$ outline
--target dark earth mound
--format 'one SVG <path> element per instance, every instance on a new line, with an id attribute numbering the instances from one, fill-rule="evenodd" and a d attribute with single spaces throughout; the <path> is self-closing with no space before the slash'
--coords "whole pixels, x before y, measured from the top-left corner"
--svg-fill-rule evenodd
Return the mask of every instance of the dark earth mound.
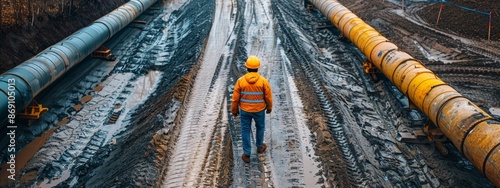
<path id="1" fill-rule="evenodd" d="M 78 30 L 86 26 L 126 2 L 128 0 L 107 0 L 105 1 L 84 1 L 71 15 L 55 14 L 46 13 L 37 15 L 33 22 L 33 27 L 30 22 L 22 25 L 4 26 L 0 30 L 0 74 L 14 67 L 61 40 Z M 7 10 L 5 4 L 3 10 Z M 26 17 L 30 17 L 28 14 Z"/>
<path id="2" fill-rule="evenodd" d="M 476 39 L 488 39 L 488 23 L 489 15 L 484 14 L 470 10 L 467 10 L 458 6 L 474 9 L 481 12 L 492 12 L 491 40 L 500 41 L 500 1 L 496 0 L 448 0 L 448 3 L 444 3 L 439 22 L 436 27 L 448 31 L 450 31 L 464 37 Z M 431 24 L 436 24 L 441 3 L 433 3 L 433 5 L 427 6 L 418 13 L 425 21 Z"/>

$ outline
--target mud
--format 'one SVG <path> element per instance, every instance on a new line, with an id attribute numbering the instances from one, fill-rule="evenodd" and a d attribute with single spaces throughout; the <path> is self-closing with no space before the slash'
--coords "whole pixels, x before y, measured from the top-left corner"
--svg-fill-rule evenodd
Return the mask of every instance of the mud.
<path id="1" fill-rule="evenodd" d="M 170 50 L 172 57 L 162 65 L 151 65 L 149 61 L 141 61 L 137 58 L 133 63 L 125 62 L 127 66 L 115 62 L 105 63 L 99 61 L 97 67 L 85 62 L 81 62 L 98 71 L 90 71 L 89 76 L 74 79 L 79 74 L 73 74 L 71 79 L 66 79 L 68 85 L 73 85 L 71 81 L 77 81 L 71 89 L 54 89 L 43 95 L 52 97 L 59 94 L 68 96 L 52 103 L 45 101 L 52 110 L 44 116 L 44 120 L 35 123 L 33 129 L 23 133 L 29 135 L 33 130 L 42 131 L 47 127 L 53 127 L 58 120 L 71 116 L 68 125 L 56 128 L 56 133 L 68 135 L 70 137 L 56 147 L 52 144 L 43 146 L 37 156 L 32 159 L 22 173 L 28 176 L 33 176 L 33 169 L 39 172 L 30 181 L 22 182 L 23 186 L 34 184 L 52 186 L 59 184 L 59 186 L 100 185 L 116 185 L 125 182 L 140 182 L 144 185 L 155 185 L 157 175 L 161 168 L 155 166 L 154 150 L 148 150 L 148 144 L 159 127 L 163 127 L 162 120 L 168 107 L 179 106 L 177 101 L 182 99 L 189 87 L 183 86 L 190 78 L 186 74 L 195 62 L 201 50 L 204 35 L 208 30 L 206 26 L 210 26 L 209 18 L 204 22 L 199 22 L 194 26 L 188 27 L 191 23 L 182 20 L 166 22 L 161 19 L 151 19 L 151 15 L 158 15 L 163 13 L 153 9 L 138 19 L 157 21 L 151 27 L 159 27 L 169 24 L 173 27 L 184 29 L 177 37 L 170 39 L 191 50 L 190 54 L 183 51 Z M 89 125 L 95 125 L 96 121 L 101 121 L 106 125 L 108 112 L 114 114 L 116 106 L 127 101 L 128 96 L 133 93 L 133 89 L 138 87 L 131 84 L 127 84 L 128 80 L 116 82 L 109 82 L 103 81 L 108 77 L 116 80 L 116 75 L 133 75 L 126 72 L 133 72 L 138 76 L 130 77 L 132 82 L 143 74 L 148 72 L 140 67 L 154 67 L 158 70 L 173 72 L 167 77 L 163 76 L 160 80 L 165 80 L 155 88 L 161 95 L 152 94 L 147 101 L 137 107 L 133 107 L 130 113 L 122 115 L 125 120 L 122 124 L 100 126 L 81 132 L 77 128 L 76 134 L 71 124 L 80 127 L 89 123 L 76 121 L 72 116 L 79 113 L 72 110 L 75 103 L 80 103 L 79 99 L 89 94 L 100 93 L 104 91 L 91 91 L 98 85 L 101 79 L 104 85 L 103 90 L 115 87 L 124 88 L 123 92 L 119 91 L 107 96 L 115 96 L 113 103 L 113 98 L 103 99 L 111 102 L 106 107 L 98 109 L 108 111 L 104 113 L 100 110 L 88 110 L 95 104 L 103 106 L 103 101 L 92 102 L 95 97 L 83 105 L 82 111 L 87 111 L 104 115 L 102 120 L 96 116 L 82 116 L 91 121 Z M 157 46 L 156 42 L 145 32 L 136 38 L 122 40 L 130 34 L 137 33 L 138 29 L 128 28 L 120 35 L 110 41 L 109 45 L 120 58 L 122 62 L 127 60 L 130 56 L 143 57 L 144 48 L 138 48 L 130 54 L 129 48 L 130 44 L 140 44 L 134 40 L 143 41 L 145 45 L 152 44 Z M 147 48 L 145 59 L 155 55 L 159 52 L 152 48 Z M 173 11 L 172 16 L 181 17 L 187 15 Z M 103 169 L 102 174 L 92 172 L 95 167 L 102 167 L 96 170 Z M 162 37 L 162 33 L 150 29 L 149 32 L 156 33 L 156 37 Z M 57 155 L 53 156 L 54 150 L 70 154 Z M 114 179 L 107 176 L 114 177 L 123 172 L 122 178 Z M 57 141 L 59 136 L 52 136 L 50 140 Z M 207 15 L 211 15 L 211 9 L 204 11 Z M 103 172 L 110 168 L 114 173 Z M 192 7 L 199 8 L 199 4 L 192 4 Z M 172 87 L 179 88 L 167 93 Z M 68 144 L 68 140 L 75 140 L 72 144 Z M 85 138 L 90 138 L 90 140 L 81 139 L 83 134 Z M 141 169 L 151 169 L 144 173 Z M 89 74 L 85 70 L 81 74 Z M 66 134 L 64 130 L 68 130 L 70 134 Z M 210 18 L 201 14 L 200 17 Z M 189 34 L 191 29 L 196 31 Z M 109 128 L 118 126 L 123 128 Z M 192 40 L 200 37 L 201 40 Z M 119 86 L 124 83 L 126 87 Z M 107 165 L 101 166 L 105 161 Z M 158 3 L 155 7 L 162 6 Z M 90 107 L 87 103 L 93 103 Z M 132 127 L 127 125 L 134 123 Z M 114 143 L 108 146 L 108 142 Z M 165 8 L 164 14 L 168 12 Z M 130 170 L 119 170 L 125 168 Z M 172 115 L 167 113 L 167 117 Z M 47 153 L 42 151 L 52 151 Z M 138 163 L 133 163 L 136 159 Z M 156 102 L 147 102 L 152 100 Z M 138 131 L 137 135 L 134 130 Z"/>
<path id="2" fill-rule="evenodd" d="M 500 28 L 496 20 L 500 19 L 500 2 L 496 1 L 482 1 L 460 0 L 450 0 L 451 4 L 444 4 L 441 14 L 439 22 L 437 22 L 439 11 L 439 3 L 430 4 L 423 9 L 419 10 L 419 14 L 427 23 L 437 25 L 436 27 L 467 38 L 473 38 L 477 40 L 487 40 L 488 36 L 488 19 L 489 15 L 483 14 L 457 7 L 457 5 L 473 9 L 487 13 L 492 12 L 492 26 L 490 36 L 491 40 L 496 41 L 500 41 Z M 462 19 L 466 17 L 468 19 Z"/>
<path id="3" fill-rule="evenodd" d="M 378 81 L 363 72 L 362 63 L 365 58 L 350 42 L 339 37 L 339 33 L 318 10 L 306 10 L 301 0 L 217 1 L 181 0 L 158 3 L 138 19 L 149 22 L 144 26 L 131 25 L 108 43 L 119 59 L 114 62 L 103 62 L 89 59 L 54 86 L 40 96 L 41 101 L 49 105 L 50 111 L 30 127 L 22 127 L 20 149 L 47 129 L 55 131 L 22 170 L 17 186 L 82 187 L 145 187 L 421 187 L 494 187 L 449 142 L 444 145 L 449 152 L 448 158 L 441 156 L 433 143 L 426 141 L 421 144 L 398 142 L 398 134 L 421 130 L 427 119 L 418 111 L 410 108 L 407 99 L 386 79 L 378 74 Z M 451 85 L 485 109 L 498 116 L 498 78 L 500 50 L 497 45 L 455 35 L 429 25 L 420 16 L 425 4 L 409 2 L 406 14 L 398 10 L 398 2 L 386 1 L 341 1 L 396 44 L 419 59 Z M 265 142 L 269 149 L 263 154 L 257 154 L 256 147 L 252 148 L 251 162 L 247 164 L 241 160 L 241 136 L 239 119 L 230 114 L 231 97 L 235 80 L 247 72 L 243 64 L 248 55 L 257 55 L 263 63 L 258 72 L 269 80 L 273 89 L 274 109 L 266 118 Z"/>
<path id="4" fill-rule="evenodd" d="M 15 170 L 17 171 L 15 178 L 20 179 L 21 183 L 26 182 L 32 180 L 35 176 L 23 176 L 22 180 L 20 177 L 19 172 L 25 167 L 28 162 L 35 154 L 46 142 L 49 137 L 54 133 L 54 129 L 49 129 L 40 136 L 35 138 L 21 150 L 17 153 L 16 162 L 16 166 Z M 1 165 L 1 169 L 0 177 L 3 183 L 2 182 L 1 186 L 15 186 L 14 182 L 10 181 L 7 177 L 11 174 L 6 170 L 9 169 L 8 165 L 5 163 Z M 36 173 L 35 169 L 32 173 Z"/>
<path id="5" fill-rule="evenodd" d="M 357 3 L 342 1 L 345 5 L 363 18 L 404 50 L 423 62 L 429 68 L 467 97 L 487 111 L 493 106 L 498 106 L 495 94 L 500 92 L 494 88 L 498 83 L 498 74 L 490 74 L 481 70 L 487 69 L 494 71 L 499 64 L 498 56 L 499 52 L 496 42 L 488 43 L 483 40 L 475 41 L 434 27 L 421 20 L 427 3 L 409 3 L 405 16 L 399 11 L 393 9 L 398 6 L 390 2 L 382 3 L 373 3 L 369 2 Z M 428 166 L 423 169 L 425 173 L 431 172 L 434 178 L 430 182 L 434 185 L 461 187 L 492 187 L 474 167 L 462 157 L 452 144 L 445 144 L 451 154 L 445 158 L 436 153 L 432 145 L 405 145 L 401 151 L 407 155 L 412 156 L 419 162 L 414 164 Z M 389 96 L 384 101 L 394 101 L 391 105 L 396 106 L 393 97 Z M 409 128 L 400 124 L 397 129 L 402 131 Z M 410 130 L 422 125 L 414 124 Z M 397 110 L 388 114 L 399 114 Z M 387 83 L 385 87 L 392 87 Z"/>
<path id="6" fill-rule="evenodd" d="M 197 15 L 198 23 L 193 23 L 181 18 L 188 16 L 190 11 L 185 12 L 173 11 L 170 16 L 177 18 L 172 20 L 172 28 L 188 29 L 177 34 L 175 30 L 168 32 L 179 38 L 170 38 L 178 45 L 183 47 L 179 49 L 172 48 L 171 56 L 159 70 L 172 73 L 167 76 L 163 76 L 156 92 L 161 94 L 151 97 L 132 114 L 130 123 L 134 128 L 121 133 L 122 141 L 118 141 L 116 145 L 110 146 L 110 150 L 95 156 L 97 170 L 92 167 L 85 168 L 98 174 L 86 173 L 80 184 L 85 186 L 100 185 L 109 186 L 114 185 L 157 186 L 163 170 L 163 164 L 168 161 L 170 156 L 168 148 L 173 148 L 177 138 L 179 126 L 175 126 L 183 115 L 185 108 L 183 102 L 189 94 L 193 78 L 198 67 L 196 62 L 202 51 L 203 42 L 210 26 L 209 16 L 213 10 L 205 9 Z M 197 9 L 201 6 L 200 1 L 185 5 L 184 9 Z M 150 55 L 154 55 L 154 48 L 152 48 Z M 191 49 L 187 53 L 181 49 Z M 164 127 L 170 127 L 166 132 Z M 165 49 L 171 46 L 165 45 Z M 161 21 L 166 24 L 170 22 Z M 110 169 L 112 173 L 108 173 Z"/>

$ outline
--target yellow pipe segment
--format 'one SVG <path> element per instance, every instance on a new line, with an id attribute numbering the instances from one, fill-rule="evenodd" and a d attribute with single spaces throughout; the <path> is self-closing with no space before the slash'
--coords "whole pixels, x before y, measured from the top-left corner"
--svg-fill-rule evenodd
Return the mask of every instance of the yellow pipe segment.
<path id="1" fill-rule="evenodd" d="M 316 7 L 365 55 L 369 61 L 377 67 L 404 94 L 439 128 L 462 153 L 477 168 L 494 184 L 498 187 L 500 186 L 500 121 L 496 120 L 439 78 L 430 70 L 426 68 L 417 60 L 407 53 L 398 50 L 398 47 L 337 1 L 331 0 L 311 0 L 312 4 Z"/>

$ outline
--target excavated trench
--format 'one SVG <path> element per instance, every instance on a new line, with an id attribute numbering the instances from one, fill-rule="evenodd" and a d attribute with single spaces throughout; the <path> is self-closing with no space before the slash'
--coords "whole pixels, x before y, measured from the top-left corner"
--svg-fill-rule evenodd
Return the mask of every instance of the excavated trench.
<path id="1" fill-rule="evenodd" d="M 404 96 L 387 80 L 382 77 L 377 82 L 364 72 L 362 64 L 365 58 L 350 42 L 340 37 L 338 32 L 318 10 L 306 10 L 302 0 L 215 1 L 181 0 L 157 3 L 138 19 L 149 22 L 144 25 L 132 24 L 107 43 L 119 60 L 112 62 L 87 59 L 41 96 L 39 101 L 49 105 L 50 111 L 29 127 L 22 127 L 20 148 L 31 144 L 37 152 L 28 157 L 17 182 L 9 182 L 8 186 L 91 187 L 135 186 L 140 187 L 410 187 L 493 187 L 451 144 L 444 144 L 449 151 L 448 157 L 440 156 L 432 143 L 412 144 L 397 141 L 398 133 L 421 129 L 427 119 L 416 110 L 410 109 Z M 387 2 L 385 13 L 381 13 L 366 3 L 345 3 L 356 11 L 364 8 L 375 16 L 367 21 L 397 43 L 414 45 L 405 46 L 446 81 L 449 81 L 468 97 L 475 99 L 486 108 L 499 109 L 498 100 L 485 100 L 498 94 L 497 81 L 498 61 L 487 59 L 499 51 L 482 49 L 476 45 L 460 50 L 474 62 L 481 60 L 481 65 L 466 63 L 451 67 L 437 61 L 446 57 L 446 63 L 463 59 L 456 42 L 439 32 L 405 21 L 393 13 L 394 5 Z M 265 142 L 269 146 L 265 154 L 259 154 L 252 148 L 251 163 L 245 164 L 240 158 L 242 151 L 239 119 L 230 115 L 231 96 L 235 81 L 246 72 L 243 63 L 248 55 L 256 55 L 264 62 L 258 72 L 269 80 L 273 89 L 274 109 L 266 118 Z M 28 143 L 43 132 L 47 132 L 41 141 Z M 407 38 L 409 31 L 420 31 Z M 418 16 L 416 7 L 410 18 Z"/>

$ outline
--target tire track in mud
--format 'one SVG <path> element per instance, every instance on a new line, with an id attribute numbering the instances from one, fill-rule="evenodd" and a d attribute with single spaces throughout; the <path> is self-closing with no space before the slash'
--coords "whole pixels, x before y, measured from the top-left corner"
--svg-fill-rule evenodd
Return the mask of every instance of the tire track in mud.
<path id="1" fill-rule="evenodd" d="M 254 1 L 238 0 L 238 33 L 236 47 L 236 55 L 240 58 L 233 61 L 232 67 L 232 78 L 228 80 L 228 112 L 231 108 L 231 99 L 234 87 L 234 84 L 238 78 L 246 73 L 246 69 L 243 64 L 248 55 L 260 55 L 252 52 L 247 53 L 252 46 L 260 47 L 261 37 L 254 33 L 261 32 L 260 18 L 258 6 L 258 2 Z M 273 183 L 270 176 L 272 170 L 268 165 L 268 159 L 262 155 L 257 155 L 256 148 L 252 147 L 251 161 L 249 165 L 242 161 L 241 156 L 243 152 L 242 148 L 241 133 L 240 118 L 231 116 L 230 119 L 230 129 L 233 146 L 233 158 L 235 159 L 233 163 L 233 174 L 231 187 L 273 187 Z M 252 143 L 255 143 L 255 131 L 253 127 L 253 131 L 251 137 Z M 263 59 L 259 56 L 263 65 Z M 271 149 L 270 145 L 267 152 Z"/>
<path id="2" fill-rule="evenodd" d="M 399 142 L 394 139 L 398 131 L 409 132 L 423 127 L 423 122 L 412 117 L 415 113 L 422 117 L 424 116 L 415 110 L 406 109 L 401 106 L 402 102 L 395 100 L 394 96 L 400 92 L 388 81 L 374 85 L 381 97 L 371 96 L 372 103 L 380 117 L 389 117 L 387 118 L 381 118 L 383 126 L 374 126 L 372 121 L 366 121 L 371 124 L 362 124 L 358 121 L 360 127 L 363 134 L 374 147 L 375 161 L 371 162 L 374 168 L 379 172 L 376 179 L 383 185 L 384 181 L 391 184 L 385 186 L 428 186 L 432 187 L 447 186 L 468 186 L 446 179 L 453 179 L 452 173 L 456 173 L 457 178 L 469 181 L 483 181 L 484 178 L 478 178 L 474 171 L 465 172 L 461 171 L 462 165 L 454 165 L 452 161 L 460 161 L 463 157 L 454 155 L 447 159 L 444 159 L 440 156 L 432 158 L 427 157 L 437 151 L 428 145 L 416 145 Z M 381 16 L 384 21 L 389 20 L 391 24 L 386 25 L 382 24 L 384 30 L 394 38 L 398 35 L 404 36 L 402 40 L 407 43 L 412 44 L 412 39 L 420 42 L 424 39 L 430 42 L 429 38 L 423 38 L 419 35 L 422 31 L 413 27 L 413 32 L 398 28 L 399 25 L 404 25 L 409 22 L 388 16 L 386 17 Z M 376 6 L 372 10 L 372 5 L 364 7 L 362 14 L 389 15 L 393 12 Z M 352 110 L 356 111 L 360 110 L 357 106 L 346 103 L 346 106 L 351 106 Z M 354 92 L 350 92 L 353 96 L 347 98 L 356 99 L 361 97 Z M 450 49 L 434 42 L 433 44 L 441 49 Z M 469 51 L 472 54 L 472 58 L 478 57 L 478 60 L 485 59 Z M 376 25 L 381 23 L 379 18 L 372 20 Z M 370 114 L 369 111 L 362 110 L 359 114 Z M 393 28 L 387 28 L 392 26 L 392 21 L 397 26 Z M 483 61 L 479 64 L 487 64 L 492 62 Z M 449 169 L 453 169 L 450 172 L 442 173 Z M 386 136 L 379 136 L 385 133 L 390 133 Z M 402 45 L 407 48 L 411 45 Z M 355 77 L 361 77 L 362 73 Z M 372 175 L 377 173 L 372 171 Z M 365 159 L 369 159 L 368 155 Z M 437 31 L 435 36 L 438 36 Z M 457 46 L 453 44 L 450 46 Z"/>
<path id="3" fill-rule="evenodd" d="M 79 173 L 78 170 L 84 168 L 101 147 L 108 144 L 110 138 L 117 130 L 122 128 L 121 125 L 114 125 L 120 128 L 109 128 L 108 121 L 116 106 L 125 102 L 134 92 L 135 85 L 130 84 L 135 82 L 138 77 L 147 72 L 147 63 L 142 60 L 150 56 L 147 50 L 140 50 L 140 59 L 126 63 L 134 69 L 115 71 L 115 75 L 111 69 L 119 66 L 124 62 L 119 62 L 104 63 L 91 71 L 89 75 L 76 82 L 74 87 L 61 98 L 63 99 L 54 103 L 59 107 L 64 107 L 67 109 L 63 110 L 57 108 L 51 110 L 52 125 L 63 117 L 69 119 L 69 123 L 58 127 L 53 135 L 37 153 L 23 171 L 32 173 L 36 172 L 38 186 L 51 186 L 62 185 L 73 186 L 78 180 Z M 151 48 L 159 43 L 151 40 L 158 40 L 162 34 L 160 33 L 152 35 L 146 32 L 141 32 L 136 40 L 131 40 L 121 44 L 121 48 L 133 48 L 130 44 L 140 45 Z M 73 108 L 74 102 L 79 100 L 79 98 L 86 95 L 94 97 L 86 103 L 80 102 L 83 107 L 81 110 Z M 152 20 L 152 24 L 146 26 L 150 31 L 154 31 L 163 25 L 158 18 Z M 106 87 L 100 92 L 90 90 L 99 84 Z M 132 54 L 119 52 L 121 58 L 126 59 Z M 135 33 L 132 28 L 123 32 L 130 34 Z M 147 38 L 144 43 L 139 43 L 135 41 Z M 106 43 L 115 43 L 113 40 Z M 138 73 L 137 76 L 130 72 Z M 22 182 L 25 183 L 37 183 L 35 182 Z M 152 11 L 148 9 L 148 14 Z M 47 123 L 41 121 L 38 123 Z"/>
<path id="4" fill-rule="evenodd" d="M 220 113 L 213 133 L 212 139 L 210 143 L 209 149 L 209 153 L 207 155 L 207 161 L 204 165 L 202 175 L 200 178 L 200 185 L 207 187 L 226 186 L 224 185 L 228 183 L 221 182 L 228 178 L 222 176 L 228 176 L 227 171 L 229 167 L 225 158 L 230 155 L 227 155 L 227 148 L 225 148 L 229 139 L 227 130 L 228 124 L 227 113 L 224 109 L 227 105 L 227 101 L 225 97 L 223 106 L 222 104 L 220 111 L 223 113 Z"/>
<path id="5" fill-rule="evenodd" d="M 312 87 L 320 105 L 320 109 L 325 113 L 326 123 L 330 130 L 332 135 L 342 152 L 341 152 L 345 167 L 349 175 L 349 184 L 353 186 L 368 186 L 367 180 L 361 169 L 356 157 L 356 153 L 353 149 L 342 124 L 342 118 L 331 102 L 330 96 L 327 92 L 320 75 L 318 73 L 322 71 L 313 69 L 311 64 L 316 61 L 316 57 L 319 50 L 316 46 L 311 43 L 308 37 L 302 34 L 303 30 L 293 24 L 295 22 L 291 20 L 292 15 L 295 16 L 303 15 L 300 13 L 292 14 L 291 12 L 295 9 L 300 9 L 303 7 L 299 1 L 292 5 L 298 6 L 296 7 L 284 7 L 287 5 L 280 5 L 276 6 L 275 11 L 282 16 L 278 18 L 280 25 L 280 30 L 283 31 L 283 37 L 288 51 L 287 55 L 291 56 L 303 70 Z M 342 182 L 347 180 L 336 180 L 340 184 L 345 184 Z"/>
<path id="6" fill-rule="evenodd" d="M 444 31 L 431 23 L 426 22 L 420 15 L 426 14 L 424 11 L 426 10 L 425 7 L 433 5 L 425 2 L 423 3 L 415 2 L 417 3 L 411 3 L 407 10 L 407 14 L 412 15 L 405 17 L 416 24 L 426 27 L 428 31 L 432 31 L 439 34 L 453 39 L 445 43 L 447 45 L 452 44 L 457 41 L 468 45 L 463 45 L 457 44 L 461 47 L 457 50 L 465 49 L 471 53 L 464 57 L 470 57 L 471 54 L 472 58 L 476 54 L 483 57 L 479 57 L 478 60 L 484 58 L 487 62 L 488 61 L 500 62 L 500 58 L 498 55 L 499 48 L 498 43 L 492 42 L 488 42 L 485 40 L 473 40 L 458 36 L 461 34 L 456 34 L 452 32 L 448 31 Z M 432 36 L 428 37 L 436 39 L 440 36 Z M 473 62 L 478 61 L 473 59 L 471 61 Z M 458 55 L 463 55 L 462 53 Z"/>
<path id="7" fill-rule="evenodd" d="M 432 64 L 430 65 L 426 65 L 430 70 L 431 68 L 434 72 L 441 73 L 450 73 L 471 74 L 488 75 L 493 76 L 500 76 L 500 67 L 484 66 L 479 65 L 475 66 L 462 66 L 458 65 L 456 66 L 452 66 L 436 64 Z"/>
<path id="8" fill-rule="evenodd" d="M 291 64 L 281 47 L 275 53 L 280 55 L 270 67 L 272 68 L 270 79 L 273 90 L 274 98 L 277 103 L 273 112 L 275 116 L 270 116 L 270 121 L 268 134 L 272 148 L 269 152 L 271 164 L 274 167 L 272 173 L 272 178 L 276 180 L 276 187 L 314 187 L 318 186 L 325 187 L 330 187 L 330 185 L 324 183 L 325 176 L 323 173 L 323 168 L 314 150 L 316 146 L 313 142 L 312 135 L 305 122 L 306 118 L 303 112 L 303 106 L 298 94 L 298 90 L 289 72 Z"/>
<path id="9" fill-rule="evenodd" d="M 223 75 L 216 78 L 212 78 L 214 71 L 210 72 L 204 65 L 211 63 L 205 59 L 196 79 L 190 97 L 187 110 L 179 137 L 169 164 L 163 184 L 166 187 L 177 187 L 179 186 L 196 187 L 201 185 L 203 179 L 209 179 L 209 177 L 203 177 L 200 179 L 199 175 L 207 175 L 202 168 L 207 164 L 206 160 L 212 152 L 209 152 L 208 147 L 213 139 L 216 125 L 221 112 L 220 109 L 224 97 L 222 97 L 223 90 L 216 88 L 225 88 L 225 79 Z M 214 85 L 205 84 L 203 81 L 217 79 Z M 227 74 L 227 69 L 221 69 L 222 75 Z M 214 88 L 210 93 L 209 88 Z M 225 130 L 221 129 L 222 133 Z"/>
<path id="10" fill-rule="evenodd" d="M 299 20 L 295 21 L 301 26 L 291 26 L 294 21 L 284 18 L 287 28 L 294 28 L 290 30 L 284 29 L 284 36 L 291 47 L 289 55 L 294 56 L 310 82 L 323 111 L 332 135 L 341 149 L 342 156 L 348 171 L 351 186 L 414 186 L 419 185 L 438 186 L 439 182 L 433 174 L 422 173 L 426 165 L 416 165 L 412 158 L 408 158 L 401 151 L 395 138 L 394 125 L 404 122 L 405 118 L 391 115 L 387 112 L 390 106 L 384 104 L 380 98 L 375 94 L 375 87 L 368 76 L 364 74 L 357 51 L 352 44 L 335 40 L 330 31 L 314 29 L 314 22 L 325 18 L 318 12 L 314 10 L 310 13 L 319 17 L 311 20 L 307 19 L 305 24 Z M 292 8 L 280 9 L 292 12 Z M 309 51 L 305 53 L 300 49 L 308 49 Z M 386 92 L 383 87 L 380 92 Z M 383 117 L 392 117 L 392 119 L 387 119 Z"/>
<path id="11" fill-rule="evenodd" d="M 270 180 L 270 170 L 261 164 L 261 158 L 256 158 L 256 149 L 252 147 L 252 155 L 250 156 L 251 162 L 247 164 L 241 160 L 241 155 L 243 152 L 242 148 L 241 135 L 240 118 L 231 116 L 229 125 L 230 129 L 233 151 L 233 167 L 231 187 L 272 187 L 272 183 Z M 237 13 L 238 17 L 236 29 L 237 29 L 237 40 L 235 48 L 235 53 L 239 58 L 234 59 L 231 70 L 232 78 L 228 80 L 227 98 L 228 104 L 228 112 L 231 108 L 231 99 L 234 87 L 234 84 L 239 77 L 246 73 L 242 62 L 246 61 L 248 46 L 259 41 L 253 40 L 249 37 L 249 28 L 254 27 L 258 27 L 258 25 L 255 21 L 256 15 L 254 1 L 238 0 L 238 9 Z M 253 136 L 251 136 L 252 142 L 255 142 Z"/>
<path id="12" fill-rule="evenodd" d="M 86 88 L 90 85 L 96 84 L 104 77 L 108 77 L 110 86 L 106 86 L 94 99 L 100 99 L 96 102 L 91 100 L 76 116 L 81 116 L 89 122 L 81 122 L 80 127 L 73 129 L 74 133 L 64 140 L 74 142 L 70 144 L 57 143 L 63 147 L 70 147 L 53 163 L 43 167 L 43 173 L 38 180 L 49 177 L 58 176 L 50 181 L 45 185 L 55 186 L 58 182 L 65 181 L 56 186 L 68 187 L 72 186 L 109 187 L 113 185 L 133 185 L 152 186 L 156 183 L 158 172 L 152 159 L 153 149 L 147 147 L 155 131 L 163 127 L 161 123 L 163 116 L 159 112 L 171 105 L 178 106 L 175 101 L 164 105 L 177 94 L 183 91 L 174 91 L 174 95 L 168 94 L 159 99 L 157 94 L 162 92 L 153 93 L 146 101 L 147 105 L 141 103 L 132 109 L 129 114 L 123 115 L 127 117 L 125 121 L 119 125 L 101 126 L 107 124 L 108 110 L 112 110 L 117 106 L 126 106 L 130 98 L 134 95 L 134 83 L 146 72 L 150 72 L 156 68 L 173 72 L 168 74 L 169 78 L 162 78 L 161 87 L 156 90 L 170 90 L 172 86 L 176 84 L 181 85 L 186 81 L 179 77 L 186 74 L 186 70 L 191 68 L 193 56 L 197 56 L 201 48 L 197 39 L 206 35 L 210 20 L 199 16 L 199 22 L 195 25 L 184 22 L 183 28 L 172 26 L 173 33 L 178 35 L 176 39 L 182 47 L 189 48 L 191 52 L 175 56 L 173 61 L 167 60 L 166 65 L 153 68 L 154 61 L 149 61 L 157 57 L 159 48 L 165 47 L 170 41 L 165 42 L 165 37 L 161 31 L 168 24 L 160 19 L 165 12 L 162 6 L 158 9 L 164 11 L 154 13 L 149 16 L 157 16 L 144 28 L 144 32 L 125 32 L 127 36 L 136 36 L 125 40 L 123 36 L 117 39 L 113 39 L 113 43 L 120 43 L 121 48 L 118 52 L 122 61 L 126 61 L 125 65 L 118 63 L 115 74 L 108 76 L 115 62 L 106 71 L 99 70 L 100 75 L 90 75 L 91 80 L 85 80 L 78 84 L 79 89 Z M 77 117 L 66 126 L 57 128 L 60 135 L 67 136 L 68 131 L 82 117 Z M 40 155 L 48 156 L 53 154 L 52 149 Z M 172 19 L 170 23 L 179 24 L 179 19 Z M 80 94 L 70 93 L 71 98 L 77 98 Z M 117 140 L 110 144 L 109 139 L 111 135 Z M 109 131 L 119 126 L 119 131 L 115 132 Z M 147 97 L 144 93 L 144 89 L 139 95 Z M 71 174 L 66 173 L 61 170 L 69 170 Z M 205 10 L 209 10 L 202 13 L 211 13 L 210 9 Z M 127 47 L 133 51 L 126 51 Z M 182 86 L 175 88 L 181 90 Z M 84 113 L 92 115 L 80 115 Z M 50 147 L 54 144 L 46 144 Z M 153 99 L 159 101 L 154 103 Z M 182 37 L 177 34 L 182 33 Z M 179 16 L 178 12 L 174 15 Z"/>
<path id="13" fill-rule="evenodd" d="M 217 1 L 214 16 L 214 20 L 205 49 L 200 68 L 196 77 L 194 83 L 187 105 L 186 112 L 181 124 L 181 131 L 175 147 L 166 168 L 161 185 L 165 187 L 197 187 L 202 185 L 207 186 L 214 186 L 216 182 L 217 174 L 215 173 L 220 163 L 214 164 L 212 162 L 221 160 L 220 152 L 213 152 L 222 150 L 222 145 L 218 144 L 219 140 L 223 138 L 226 126 L 220 118 L 228 116 L 223 111 L 226 82 L 229 70 L 228 61 L 223 55 L 230 50 L 227 43 L 232 32 L 233 27 L 230 23 L 229 16 L 231 13 L 232 3 L 226 4 L 222 1 Z M 205 83 L 211 80 L 211 84 Z"/>
<path id="14" fill-rule="evenodd" d="M 298 92 L 288 72 L 291 68 L 289 63 L 280 45 L 279 39 L 276 38 L 273 15 L 271 8 L 271 1 L 263 0 L 259 1 L 245 1 L 238 12 L 243 15 L 244 19 L 240 21 L 242 29 L 238 38 L 243 40 L 239 41 L 238 46 L 245 55 L 241 55 L 241 60 L 233 65 L 232 72 L 233 78 L 228 82 L 231 84 L 245 72 L 243 65 L 247 55 L 257 55 L 261 60 L 261 67 L 258 72 L 270 81 L 273 91 L 274 105 L 273 112 L 266 117 L 266 129 L 264 142 L 267 143 L 268 149 L 265 154 L 256 154 L 255 144 L 252 148 L 251 163 L 247 164 L 241 160 L 242 148 L 239 118 L 230 117 L 230 127 L 233 144 L 234 169 L 233 174 L 233 187 L 313 187 L 320 186 L 329 187 L 324 181 L 321 164 L 318 162 L 311 139 L 312 133 L 307 129 L 305 121 L 306 117 L 302 112 L 302 103 L 298 96 Z M 229 85 L 228 92 L 230 97 L 232 93 L 233 85 Z M 252 143 L 255 143 L 255 128 L 252 133 Z"/>

